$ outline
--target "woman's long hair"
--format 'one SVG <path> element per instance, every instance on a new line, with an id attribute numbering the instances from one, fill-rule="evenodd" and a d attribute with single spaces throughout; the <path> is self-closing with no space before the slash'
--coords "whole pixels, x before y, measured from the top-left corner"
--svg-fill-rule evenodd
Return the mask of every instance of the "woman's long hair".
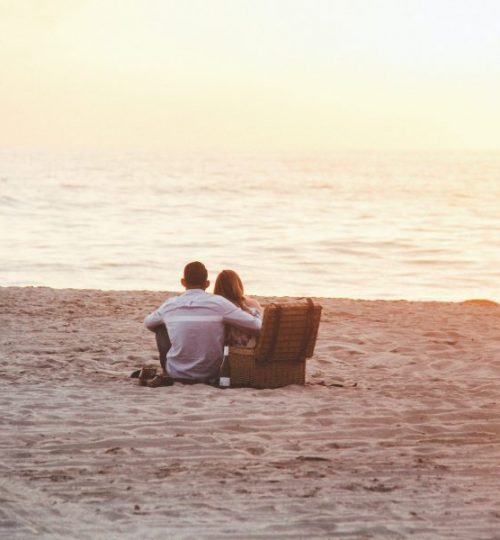
<path id="1" fill-rule="evenodd" d="M 235 271 L 226 269 L 221 271 L 217 277 L 214 287 L 214 294 L 222 296 L 229 300 L 241 308 L 244 308 L 244 288 L 241 279 Z"/>

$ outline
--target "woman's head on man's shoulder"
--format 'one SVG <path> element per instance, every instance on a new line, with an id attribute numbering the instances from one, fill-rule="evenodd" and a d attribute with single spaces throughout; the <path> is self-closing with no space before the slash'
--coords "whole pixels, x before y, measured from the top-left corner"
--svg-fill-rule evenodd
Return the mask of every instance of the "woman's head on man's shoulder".
<path id="1" fill-rule="evenodd" d="M 239 307 L 245 309 L 249 307 L 254 307 L 261 308 L 257 301 L 245 296 L 243 283 L 238 273 L 230 269 L 224 269 L 217 276 L 214 287 L 214 294 L 224 297 Z M 198 261 L 194 261 L 187 264 L 184 269 L 183 277 L 181 281 L 182 285 L 187 289 L 201 289 L 205 290 L 209 287 L 208 272 L 204 264 Z"/>
<path id="2" fill-rule="evenodd" d="M 241 307 L 241 306 L 245 299 L 244 293 L 244 289 L 242 281 L 238 274 L 234 271 L 226 268 L 219 273 L 216 279 L 214 287 L 214 294 L 222 296 Z"/>

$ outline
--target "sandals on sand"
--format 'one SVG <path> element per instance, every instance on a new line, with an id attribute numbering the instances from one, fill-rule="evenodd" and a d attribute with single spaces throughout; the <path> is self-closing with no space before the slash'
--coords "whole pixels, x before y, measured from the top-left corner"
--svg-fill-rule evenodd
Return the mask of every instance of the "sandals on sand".
<path id="1" fill-rule="evenodd" d="M 157 373 L 157 368 L 153 367 L 143 367 L 140 371 L 138 378 L 139 380 L 139 385 L 144 386 L 146 386 L 148 381 L 154 379 Z"/>
<path id="2" fill-rule="evenodd" d="M 138 383 L 142 386 L 146 386 L 154 388 L 162 386 L 171 386 L 174 384 L 174 380 L 169 375 L 161 374 L 157 374 L 157 367 L 143 367 L 142 369 L 134 371 L 130 376 L 132 378 L 138 378 Z"/>
<path id="3" fill-rule="evenodd" d="M 154 388 L 162 386 L 172 386 L 174 383 L 174 379 L 167 375 L 160 374 L 162 375 L 156 375 L 153 379 L 146 381 L 146 386 Z"/>

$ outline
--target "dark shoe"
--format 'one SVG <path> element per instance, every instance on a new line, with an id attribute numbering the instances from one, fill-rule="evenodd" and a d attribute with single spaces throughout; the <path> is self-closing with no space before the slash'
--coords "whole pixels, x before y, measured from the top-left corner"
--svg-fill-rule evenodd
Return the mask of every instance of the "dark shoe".
<path id="1" fill-rule="evenodd" d="M 157 372 L 157 368 L 153 367 L 144 367 L 140 370 L 139 379 L 139 385 L 144 386 L 145 386 L 147 382 L 155 378 Z"/>
<path id="2" fill-rule="evenodd" d="M 154 388 L 162 386 L 172 386 L 174 383 L 174 379 L 167 375 L 158 375 L 152 379 L 148 381 L 144 384 L 149 387 Z"/>

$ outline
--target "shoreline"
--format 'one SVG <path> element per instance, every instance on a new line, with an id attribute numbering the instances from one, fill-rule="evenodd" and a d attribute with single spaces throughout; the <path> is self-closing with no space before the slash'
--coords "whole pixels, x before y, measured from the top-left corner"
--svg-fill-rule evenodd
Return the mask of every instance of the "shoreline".
<path id="1" fill-rule="evenodd" d="M 72 537 L 77 529 L 79 538 L 213 538 L 365 538 L 496 538 L 499 521 L 500 490 L 496 473 L 500 446 L 500 306 L 491 304 L 318 298 L 324 309 L 315 354 L 307 364 L 306 385 L 267 390 L 245 388 L 222 391 L 205 385 L 141 388 L 128 376 L 136 366 L 157 362 L 154 338 L 141 324 L 145 315 L 173 293 L 158 291 L 110 291 L 0 286 L 0 403 L 2 410 L 0 445 L 2 479 L 1 486 L 0 535 L 15 539 Z M 268 296 L 262 301 L 279 300 Z"/>
<path id="2" fill-rule="evenodd" d="M 273 301 L 284 300 L 298 300 L 309 297 L 319 302 L 322 300 L 329 301 L 377 302 L 384 302 L 389 303 L 394 302 L 424 304 L 473 304 L 496 307 L 500 305 L 500 301 L 487 298 L 468 298 L 461 300 L 452 300 L 434 299 L 430 300 L 397 298 L 392 299 L 380 298 L 371 299 L 356 297 L 301 295 L 277 295 L 253 293 L 248 295 L 260 299 L 273 299 Z M 0 290 L 34 289 L 60 291 L 66 291 L 92 293 L 110 293 L 123 294 L 127 293 L 136 294 L 142 293 L 147 294 L 163 294 L 167 297 L 179 295 L 185 292 L 180 289 L 176 291 L 152 289 L 103 289 L 89 288 L 55 287 L 43 285 L 0 285 Z"/>

